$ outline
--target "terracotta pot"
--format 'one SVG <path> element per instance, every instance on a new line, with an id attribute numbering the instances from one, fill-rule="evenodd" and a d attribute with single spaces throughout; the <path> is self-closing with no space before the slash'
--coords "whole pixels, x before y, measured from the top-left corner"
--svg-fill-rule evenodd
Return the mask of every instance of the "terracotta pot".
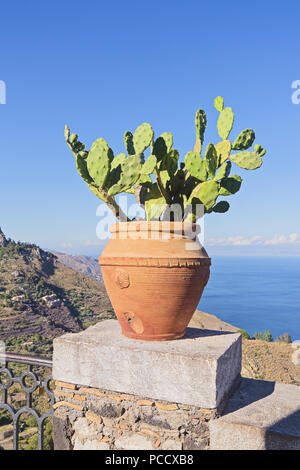
<path id="1" fill-rule="evenodd" d="M 196 224 L 184 224 L 180 222 L 143 222 L 123 222 L 112 225 L 110 229 L 112 236 L 99 259 L 106 288 L 124 335 L 131 338 L 153 341 L 172 340 L 184 336 L 186 328 L 198 304 L 205 286 L 208 281 L 211 261 L 206 252 L 199 242 L 197 236 L 200 230 Z"/>

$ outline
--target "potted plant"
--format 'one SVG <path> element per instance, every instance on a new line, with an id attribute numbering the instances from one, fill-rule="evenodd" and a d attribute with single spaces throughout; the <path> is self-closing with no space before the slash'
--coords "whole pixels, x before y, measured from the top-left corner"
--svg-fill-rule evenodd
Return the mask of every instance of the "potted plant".
<path id="1" fill-rule="evenodd" d="M 226 197 L 235 194 L 241 187 L 242 179 L 238 174 L 231 174 L 232 163 L 246 170 L 253 170 L 262 166 L 262 158 L 267 150 L 256 144 L 253 151 L 249 150 L 255 141 L 255 132 L 251 129 L 243 130 L 232 143 L 228 138 L 233 126 L 234 114 L 230 107 L 224 108 L 224 99 L 219 96 L 213 101 L 218 113 L 217 128 L 221 141 L 216 144 L 209 143 L 203 152 L 204 135 L 207 122 L 205 111 L 199 109 L 195 116 L 196 138 L 194 149 L 186 154 L 184 161 L 179 163 L 179 152 L 173 148 L 173 136 L 168 131 L 155 139 L 152 127 L 147 123 L 140 125 L 133 134 L 128 131 L 123 135 L 127 154 L 121 153 L 116 156 L 103 138 L 96 139 L 88 152 L 75 134 L 70 134 L 69 127 L 65 127 L 65 139 L 75 157 L 77 170 L 92 192 L 112 209 L 119 222 L 111 226 L 112 236 L 99 258 L 105 286 L 125 336 L 145 340 L 169 340 L 182 337 L 197 306 L 209 277 L 210 259 L 198 239 L 199 228 L 196 222 L 201 207 L 205 215 L 214 212 L 223 213 L 229 210 L 229 203 L 225 200 L 217 201 L 219 197 Z M 118 205 L 115 196 L 123 192 L 133 194 L 145 211 L 145 220 L 130 220 Z M 149 157 L 144 156 L 148 148 Z"/>

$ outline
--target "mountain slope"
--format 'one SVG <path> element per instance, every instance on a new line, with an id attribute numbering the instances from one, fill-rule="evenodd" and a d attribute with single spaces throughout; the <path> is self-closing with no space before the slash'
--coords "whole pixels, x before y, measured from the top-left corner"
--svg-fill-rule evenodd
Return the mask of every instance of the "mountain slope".
<path id="1" fill-rule="evenodd" d="M 76 255 L 69 255 L 64 253 L 58 252 L 53 251 L 53 253 L 61 263 L 73 269 L 97 280 L 102 282 L 102 276 L 100 266 L 96 260 L 92 256 Z"/>
<path id="2" fill-rule="evenodd" d="M 103 284 L 60 263 L 54 255 L 41 249 L 34 245 L 23 243 L 17 243 L 6 239 L 0 230 L 0 340 L 5 341 L 7 348 L 15 351 L 23 349 L 39 354 L 51 352 L 53 338 L 67 332 L 76 332 L 104 318 L 115 317 Z"/>

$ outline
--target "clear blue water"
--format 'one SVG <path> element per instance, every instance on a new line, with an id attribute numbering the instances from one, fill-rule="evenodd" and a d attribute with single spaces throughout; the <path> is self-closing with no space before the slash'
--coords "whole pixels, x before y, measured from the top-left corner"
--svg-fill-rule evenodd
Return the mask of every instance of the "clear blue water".
<path id="1" fill-rule="evenodd" d="M 213 314 L 225 321 L 247 331 L 251 336 L 256 332 L 270 330 L 274 339 L 284 332 L 289 333 L 293 340 L 300 340 L 300 257 L 291 258 L 271 257 L 217 257 L 212 257 L 211 276 L 198 307 L 202 311 Z"/>

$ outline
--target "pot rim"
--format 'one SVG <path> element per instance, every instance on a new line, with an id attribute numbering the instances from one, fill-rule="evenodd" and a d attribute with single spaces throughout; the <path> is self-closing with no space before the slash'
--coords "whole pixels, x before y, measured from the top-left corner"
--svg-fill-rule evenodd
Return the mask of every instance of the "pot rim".
<path id="1" fill-rule="evenodd" d="M 110 233 L 127 232 L 149 232 L 147 231 L 164 232 L 186 234 L 194 233 L 192 234 L 197 235 L 202 231 L 199 225 L 195 223 L 189 222 L 180 222 L 158 221 L 143 221 L 139 221 L 121 222 L 115 223 L 110 226 Z"/>

